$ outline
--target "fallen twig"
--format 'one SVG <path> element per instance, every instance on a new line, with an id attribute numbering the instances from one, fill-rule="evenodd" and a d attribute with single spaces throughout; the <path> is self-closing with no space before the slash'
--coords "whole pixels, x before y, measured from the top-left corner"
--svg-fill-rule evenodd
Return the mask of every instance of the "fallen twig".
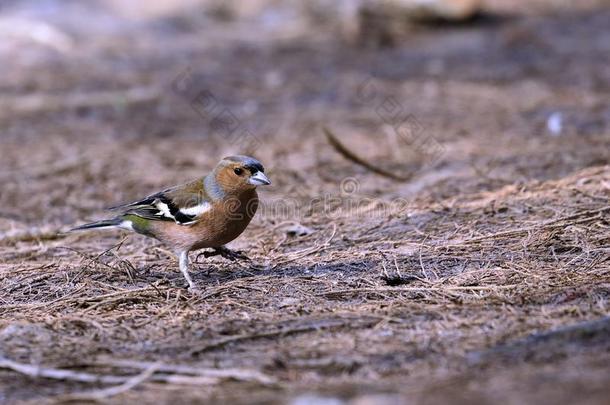
<path id="1" fill-rule="evenodd" d="M 231 343 L 264 338 L 269 338 L 279 336 L 284 336 L 293 334 L 309 332 L 324 329 L 330 329 L 342 327 L 349 325 L 353 326 L 353 320 L 349 319 L 341 319 L 324 322 L 315 322 L 312 324 L 294 326 L 280 329 L 273 331 L 258 332 L 229 336 L 193 349 L 189 352 L 192 356 L 200 353 L 225 346 Z M 358 326 L 367 327 L 376 324 L 379 320 L 366 320 Z"/>
<path id="2" fill-rule="evenodd" d="M 130 378 L 123 383 L 119 385 L 92 391 L 70 394 L 60 397 L 61 400 L 102 400 L 129 391 L 152 377 L 159 367 L 159 364 L 153 363 L 140 374 Z"/>
<path id="3" fill-rule="evenodd" d="M 327 296 L 351 294 L 366 293 L 404 292 L 439 292 L 462 291 L 491 291 L 501 289 L 512 289 L 520 286 L 517 284 L 512 284 L 510 285 L 486 286 L 457 286 L 435 287 L 391 287 L 369 288 L 358 288 L 330 291 L 316 294 L 316 296 Z"/>
<path id="4" fill-rule="evenodd" d="M 220 369 L 202 368 L 179 365 L 171 365 L 159 363 L 109 359 L 99 361 L 93 364 L 84 364 L 79 366 L 101 366 L 125 369 L 135 369 L 142 372 L 137 375 L 101 375 L 64 369 L 50 368 L 20 363 L 4 358 L 0 358 L 0 369 L 8 369 L 33 378 L 42 378 L 87 383 L 118 384 L 121 385 L 89 393 L 83 393 L 83 395 L 100 395 L 109 396 L 124 392 L 147 380 L 164 383 L 189 384 L 214 384 L 221 380 L 233 380 L 254 382 L 265 385 L 275 384 L 275 379 L 256 370 L 240 369 Z"/>
<path id="5" fill-rule="evenodd" d="M 202 368 L 182 365 L 162 364 L 129 360 L 111 359 L 101 359 L 96 365 L 114 367 L 140 369 L 144 370 L 156 364 L 158 372 L 172 374 L 179 374 L 218 379 L 231 379 L 239 381 L 251 381 L 263 384 L 271 384 L 275 383 L 275 379 L 256 370 L 228 368 L 224 369 Z"/>
<path id="6" fill-rule="evenodd" d="M 45 378 L 49 379 L 70 381 L 90 383 L 103 383 L 114 384 L 123 383 L 129 379 L 130 377 L 111 375 L 99 375 L 62 369 L 50 368 L 46 368 L 39 366 L 20 363 L 4 358 L 0 358 L 0 368 L 14 371 L 32 378 Z"/>
<path id="7" fill-rule="evenodd" d="M 402 176 L 389 171 L 372 164 L 348 149 L 338 139 L 327 127 L 322 127 L 323 130 L 328 140 L 335 150 L 345 157 L 347 159 L 379 175 L 399 181 L 407 181 L 411 179 L 412 175 Z"/>

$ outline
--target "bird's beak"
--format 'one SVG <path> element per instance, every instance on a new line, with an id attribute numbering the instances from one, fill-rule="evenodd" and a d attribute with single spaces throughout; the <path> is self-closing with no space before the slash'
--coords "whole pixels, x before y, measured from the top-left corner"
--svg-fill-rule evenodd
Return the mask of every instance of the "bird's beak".
<path id="1" fill-rule="evenodd" d="M 255 173 L 255 174 L 251 176 L 249 180 L 249 184 L 257 186 L 262 185 L 269 185 L 272 183 L 271 182 L 268 178 L 263 172 L 259 171 Z"/>

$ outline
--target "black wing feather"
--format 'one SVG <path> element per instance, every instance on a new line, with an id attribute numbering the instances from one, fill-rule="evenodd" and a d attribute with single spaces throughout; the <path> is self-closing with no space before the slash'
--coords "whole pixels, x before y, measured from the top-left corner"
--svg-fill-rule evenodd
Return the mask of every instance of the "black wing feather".
<path id="1" fill-rule="evenodd" d="M 181 212 L 179 207 L 164 192 L 172 190 L 170 189 L 151 195 L 143 199 L 138 201 L 109 208 L 111 210 L 123 210 L 125 214 L 131 214 L 139 216 L 146 219 L 169 221 L 174 221 L 179 224 L 185 224 L 191 222 L 195 219 L 195 215 L 188 215 Z M 159 209 L 158 205 L 159 203 L 164 204 L 168 209 L 170 216 L 168 216 L 166 211 Z"/>

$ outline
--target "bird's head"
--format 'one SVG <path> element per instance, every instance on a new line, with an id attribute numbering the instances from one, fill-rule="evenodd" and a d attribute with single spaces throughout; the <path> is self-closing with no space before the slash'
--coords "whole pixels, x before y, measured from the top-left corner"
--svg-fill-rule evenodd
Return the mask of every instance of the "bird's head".
<path id="1" fill-rule="evenodd" d="M 224 158 L 217 166 L 214 172 L 216 181 L 225 191 L 232 192 L 237 192 L 249 190 L 256 188 L 258 186 L 269 185 L 272 183 L 265 174 L 263 165 L 257 159 L 246 156 L 230 156 Z"/>

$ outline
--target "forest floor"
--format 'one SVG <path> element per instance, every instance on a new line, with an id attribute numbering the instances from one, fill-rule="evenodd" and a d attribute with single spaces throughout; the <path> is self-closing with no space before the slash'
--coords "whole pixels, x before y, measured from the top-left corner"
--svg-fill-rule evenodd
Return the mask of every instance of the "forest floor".
<path id="1" fill-rule="evenodd" d="M 218 10 L 200 21 L 198 13 L 178 13 L 135 20 L 117 16 L 101 3 L 86 10 L 75 1 L 39 13 L 57 29 L 47 45 L 0 46 L 0 184 L 0 403 L 50 403 L 97 400 L 118 404 L 187 402 L 328 404 L 545 403 L 603 404 L 610 398 L 610 53 L 609 7 L 597 2 L 559 8 L 540 0 L 529 10 L 498 0 L 480 17 L 466 24 L 418 26 L 387 48 L 354 44 L 325 25 L 289 30 L 272 25 L 256 32 L 257 19 L 232 19 Z M 106 208 L 206 174 L 223 155 L 251 152 L 265 164 L 274 185 L 261 191 L 263 205 L 249 229 L 230 246 L 245 251 L 252 261 L 229 262 L 221 258 L 200 259 L 191 275 L 202 291 L 190 294 L 172 253 L 156 241 L 124 232 L 60 233 L 72 226 L 104 217 Z M 374 170 L 355 163 L 323 134 L 323 126 Z M 8 2 L 0 12 L 11 13 L 32 2 Z"/>

